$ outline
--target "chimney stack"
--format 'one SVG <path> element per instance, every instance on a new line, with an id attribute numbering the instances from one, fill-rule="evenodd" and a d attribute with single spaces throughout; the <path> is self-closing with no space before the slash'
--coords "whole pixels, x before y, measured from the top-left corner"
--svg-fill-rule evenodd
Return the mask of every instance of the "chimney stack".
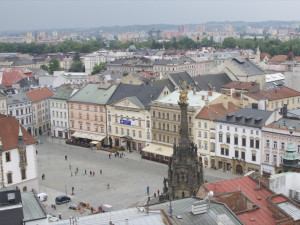
<path id="1" fill-rule="evenodd" d="M 203 94 L 202 96 L 202 100 L 205 100 L 205 96 Z"/>
<path id="2" fill-rule="evenodd" d="M 234 93 L 236 92 L 232 93 L 232 98 L 236 98 L 236 93 Z"/>
<path id="3" fill-rule="evenodd" d="M 208 96 L 212 96 L 212 92 L 210 90 L 208 93 Z"/>

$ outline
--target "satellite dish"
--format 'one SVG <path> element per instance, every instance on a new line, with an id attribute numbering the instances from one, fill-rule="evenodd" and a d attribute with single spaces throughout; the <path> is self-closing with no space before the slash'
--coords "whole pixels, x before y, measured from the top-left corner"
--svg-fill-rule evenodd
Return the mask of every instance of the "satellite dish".
<path id="1" fill-rule="evenodd" d="M 213 191 L 210 191 L 208 194 L 208 196 L 212 197 L 214 195 Z"/>

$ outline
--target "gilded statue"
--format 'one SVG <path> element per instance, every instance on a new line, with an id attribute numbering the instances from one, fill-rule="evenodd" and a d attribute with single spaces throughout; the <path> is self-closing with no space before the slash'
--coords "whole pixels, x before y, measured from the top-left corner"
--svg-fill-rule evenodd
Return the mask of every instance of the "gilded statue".
<path id="1" fill-rule="evenodd" d="M 186 81 L 184 81 L 181 83 L 180 90 L 179 103 L 184 103 L 188 104 L 188 95 L 187 97 L 188 92 L 186 88 Z"/>

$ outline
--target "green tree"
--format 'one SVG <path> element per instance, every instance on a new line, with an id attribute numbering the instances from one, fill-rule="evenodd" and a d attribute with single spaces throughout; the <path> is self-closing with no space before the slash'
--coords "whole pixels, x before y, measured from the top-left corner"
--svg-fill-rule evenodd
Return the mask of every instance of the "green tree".
<path id="1" fill-rule="evenodd" d="M 54 70 L 55 71 L 64 70 L 60 68 L 59 62 L 57 58 L 55 57 L 53 57 L 49 62 L 49 71 L 47 71 L 51 74 L 53 74 Z"/>
<path id="2" fill-rule="evenodd" d="M 46 71 L 50 70 L 49 69 L 49 67 L 45 65 L 41 65 L 41 67 L 40 68 Z"/>
<path id="3" fill-rule="evenodd" d="M 92 75 L 96 74 L 102 71 L 108 69 L 106 67 L 106 63 L 104 62 L 103 62 L 98 65 L 97 63 L 93 68 Z"/>
<path id="4" fill-rule="evenodd" d="M 76 52 L 73 59 L 74 62 L 80 61 L 81 62 L 80 56 L 79 52 Z"/>
<path id="5" fill-rule="evenodd" d="M 84 71 L 84 67 L 82 62 L 80 61 L 74 61 L 71 65 L 70 70 L 69 68 L 69 72 L 82 72 Z"/>
<path id="6" fill-rule="evenodd" d="M 124 78 L 126 76 L 130 74 L 126 71 L 124 72 L 123 73 Z"/>
<path id="7" fill-rule="evenodd" d="M 223 48 L 235 48 L 237 44 L 236 40 L 232 37 L 228 37 L 230 38 L 225 38 L 223 42 L 222 43 Z"/>

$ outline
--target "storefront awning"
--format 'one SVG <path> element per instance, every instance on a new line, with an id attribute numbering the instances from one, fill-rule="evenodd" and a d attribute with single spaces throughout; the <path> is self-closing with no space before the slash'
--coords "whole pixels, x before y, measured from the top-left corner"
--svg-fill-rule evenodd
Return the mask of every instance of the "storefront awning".
<path id="1" fill-rule="evenodd" d="M 122 138 L 126 138 L 124 139 L 132 140 L 133 138 L 131 136 L 127 135 L 125 136 L 120 137 Z"/>
<path id="2" fill-rule="evenodd" d="M 172 157 L 173 153 L 173 147 L 169 146 L 155 144 L 151 144 L 142 149 L 143 152 L 150 153 L 163 156 L 168 157 Z"/>
<path id="3" fill-rule="evenodd" d="M 101 135 L 97 134 L 90 134 L 85 138 L 95 141 L 102 141 L 106 136 Z"/>
<path id="4" fill-rule="evenodd" d="M 97 144 L 101 142 L 95 141 L 91 141 L 90 144 Z"/>
<path id="5" fill-rule="evenodd" d="M 77 138 L 87 138 L 88 134 L 88 133 L 77 131 L 71 135 L 74 137 Z"/>

